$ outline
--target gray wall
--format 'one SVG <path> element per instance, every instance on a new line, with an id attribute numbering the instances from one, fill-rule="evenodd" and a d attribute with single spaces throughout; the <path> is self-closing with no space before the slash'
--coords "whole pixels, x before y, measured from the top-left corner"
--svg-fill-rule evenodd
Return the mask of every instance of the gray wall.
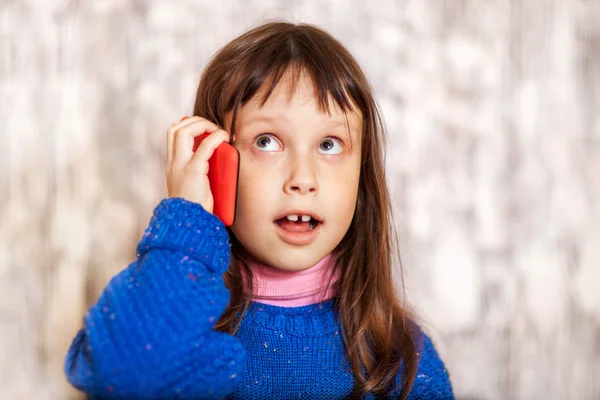
<path id="1" fill-rule="evenodd" d="M 208 58 L 220 47 L 250 26 L 278 17 L 321 25 L 344 43 L 363 66 L 376 91 L 390 133 L 389 176 L 401 239 L 409 301 L 421 314 L 451 374 L 457 396 L 466 399 L 599 399 L 600 391 L 600 355 L 600 0 L 491 1 L 465 0 L 309 1 L 36 1 L 0 0 L 0 195 L 0 397 L 4 399 L 76 399 L 76 393 L 66 385 L 62 369 L 65 352 L 86 311 L 110 278 L 134 259 L 134 248 L 157 203 L 166 195 L 163 167 L 166 127 L 191 111 L 198 78 Z"/>

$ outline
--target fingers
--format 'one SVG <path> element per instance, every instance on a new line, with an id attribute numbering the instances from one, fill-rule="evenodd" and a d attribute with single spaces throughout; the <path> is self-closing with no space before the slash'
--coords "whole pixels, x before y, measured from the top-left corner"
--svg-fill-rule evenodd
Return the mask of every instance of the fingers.
<path id="1" fill-rule="evenodd" d="M 199 117 L 192 117 L 184 120 L 170 128 L 170 133 L 168 133 L 172 138 L 170 139 L 171 155 L 171 166 L 185 166 L 191 159 L 194 154 L 193 150 L 194 141 L 194 137 L 198 136 L 204 133 L 212 133 L 220 129 L 219 126 L 206 119 Z"/>
<path id="2" fill-rule="evenodd" d="M 167 151 L 167 166 L 170 167 L 175 157 L 175 150 L 174 146 L 175 140 L 175 134 L 177 130 L 181 128 L 189 125 L 201 119 L 200 117 L 184 117 L 181 121 L 177 123 L 173 123 L 167 131 L 167 143 L 166 147 Z"/>
<path id="3" fill-rule="evenodd" d="M 230 137 L 229 133 L 222 129 L 217 129 L 205 138 L 200 144 L 189 163 L 189 168 L 194 171 L 202 173 L 208 173 L 208 161 L 215 151 L 223 142 L 228 142 Z"/>

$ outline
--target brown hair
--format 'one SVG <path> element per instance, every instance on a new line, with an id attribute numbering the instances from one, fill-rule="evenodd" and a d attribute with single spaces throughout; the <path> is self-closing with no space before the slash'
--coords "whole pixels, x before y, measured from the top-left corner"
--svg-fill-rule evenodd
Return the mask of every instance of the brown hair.
<path id="1" fill-rule="evenodd" d="M 262 89 L 267 88 L 263 105 L 285 72 L 293 72 L 292 88 L 302 72 L 308 73 L 312 80 L 321 111 L 329 110 L 331 97 L 344 112 L 354 111 L 355 104 L 363 117 L 361 167 L 356 210 L 347 233 L 333 252 L 336 268 L 340 268 L 339 293 L 334 305 L 342 325 L 343 338 L 354 376 L 354 388 L 350 396 L 360 398 L 368 392 L 388 397 L 395 388 L 396 375 L 402 370 L 400 398 L 406 398 L 414 381 L 417 369 L 417 341 L 420 337 L 412 313 L 400 304 L 393 284 L 392 261 L 397 240 L 385 176 L 384 129 L 371 88 L 358 64 L 345 47 L 326 32 L 312 25 L 275 21 L 264 24 L 246 32 L 226 45 L 211 59 L 200 80 L 193 114 L 203 117 L 223 126 L 228 112 L 232 115 L 231 135 L 235 134 L 236 112 Z M 235 333 L 251 301 L 251 294 L 243 294 L 242 269 L 246 276 L 252 276 L 247 262 L 252 258 L 229 229 L 232 247 L 230 268 L 223 277 L 231 294 L 230 303 L 214 328 L 224 332 Z"/>

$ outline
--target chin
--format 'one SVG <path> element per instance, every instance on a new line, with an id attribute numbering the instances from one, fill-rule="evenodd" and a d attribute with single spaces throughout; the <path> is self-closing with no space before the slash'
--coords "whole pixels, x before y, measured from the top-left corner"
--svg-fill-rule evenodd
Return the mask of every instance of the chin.
<path id="1" fill-rule="evenodd" d="M 262 263 L 283 271 L 302 271 L 310 268 L 316 264 L 331 252 L 328 246 L 323 243 L 319 243 L 319 239 L 310 245 L 296 246 L 285 243 L 276 237 L 267 242 L 254 240 L 255 237 L 264 236 L 270 236 L 264 232 L 256 231 L 251 234 L 238 232 L 239 226 L 232 226 L 232 230 L 237 239 L 249 255 L 254 261 Z"/>
<path id="2" fill-rule="evenodd" d="M 329 251 L 321 255 L 322 252 L 317 251 L 306 248 L 301 249 L 286 251 L 285 250 L 278 252 L 280 254 L 274 254 L 272 253 L 268 254 L 264 257 L 258 257 L 265 261 L 263 262 L 273 267 L 283 271 L 297 272 L 309 269 L 315 265 L 329 253 Z"/>

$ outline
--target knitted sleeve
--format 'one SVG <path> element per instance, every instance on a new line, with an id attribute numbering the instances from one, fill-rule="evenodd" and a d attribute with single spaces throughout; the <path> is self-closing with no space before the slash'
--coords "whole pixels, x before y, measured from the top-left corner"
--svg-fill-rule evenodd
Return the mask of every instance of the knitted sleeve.
<path id="1" fill-rule="evenodd" d="M 163 199 L 155 209 L 149 225 L 137 247 L 137 260 L 112 278 L 95 305 L 90 308 L 84 319 L 84 325 L 73 340 L 65 360 L 64 370 L 70 384 L 94 398 L 112 399 L 219 398 L 233 392 L 239 383 L 246 366 L 246 352 L 241 343 L 233 336 L 216 331 L 212 328 L 227 306 L 230 296 L 222 278 L 229 265 L 230 251 L 227 231 L 222 223 L 200 205 L 180 198 Z"/>
<path id="2" fill-rule="evenodd" d="M 420 352 L 420 360 L 417 374 L 408 397 L 409 400 L 454 400 L 454 396 L 449 374 L 434 345 L 429 336 L 422 330 L 422 348 Z"/>

